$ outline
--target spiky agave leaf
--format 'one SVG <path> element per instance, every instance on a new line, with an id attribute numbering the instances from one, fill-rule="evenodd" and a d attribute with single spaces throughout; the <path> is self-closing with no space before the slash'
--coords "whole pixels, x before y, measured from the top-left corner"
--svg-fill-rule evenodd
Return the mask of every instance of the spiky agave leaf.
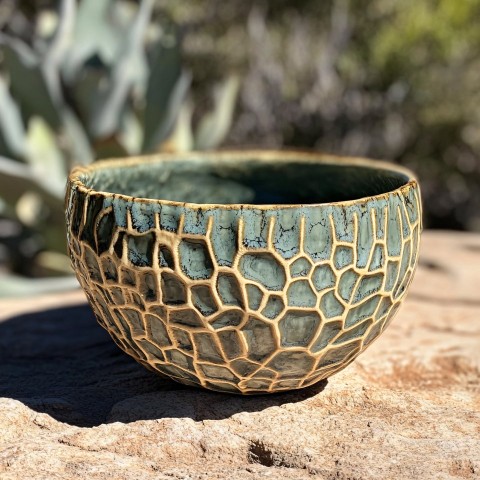
<path id="1" fill-rule="evenodd" d="M 61 99 L 54 97 L 45 76 L 40 56 L 21 40 L 0 34 L 0 48 L 3 54 L 3 61 L 9 76 L 11 93 L 20 106 L 24 120 L 28 120 L 33 115 L 40 115 L 47 121 L 52 128 L 57 129 L 61 126 L 61 116 L 59 112 L 59 106 L 61 103 Z"/>
<path id="2" fill-rule="evenodd" d="M 121 52 L 116 61 L 104 90 L 93 110 L 94 115 L 91 121 L 91 132 L 95 138 L 109 137 L 117 130 L 130 93 L 138 77 L 143 75 L 145 68 L 144 52 L 143 45 L 145 30 L 149 23 L 153 5 L 153 0 L 142 0 L 137 15 L 122 44 Z"/>
<path id="3" fill-rule="evenodd" d="M 172 129 L 177 117 L 178 112 L 186 97 L 191 81 L 191 74 L 183 70 L 180 51 L 180 43 L 178 34 L 175 30 L 163 34 L 155 45 L 151 54 L 150 69 L 146 95 L 146 103 L 143 122 L 144 126 L 144 134 L 142 148 L 142 152 L 150 152 L 156 150 Z"/>
<path id="4" fill-rule="evenodd" d="M 37 183 L 50 192 L 57 198 L 63 198 L 65 190 L 65 183 L 67 174 L 65 160 L 58 146 L 54 133 L 47 123 L 40 116 L 34 116 L 29 119 L 27 139 L 26 159 L 31 168 L 31 172 Z"/>
<path id="5" fill-rule="evenodd" d="M 88 61 L 97 55 L 104 66 L 112 66 L 118 53 L 121 42 L 124 37 L 125 33 L 122 27 L 116 26 L 108 21 L 108 13 L 114 4 L 114 0 L 82 0 L 79 4 L 73 32 L 73 38 L 68 53 L 62 66 L 62 75 L 66 82 L 70 84 L 74 83 L 79 72 Z"/>
<path id="6" fill-rule="evenodd" d="M 231 126 L 237 96 L 240 84 L 238 76 L 231 75 L 219 85 L 214 93 L 214 108 L 201 119 L 195 137 L 195 148 L 200 149 L 211 149 L 216 147 L 223 141 Z"/>
<path id="7" fill-rule="evenodd" d="M 20 111 L 9 91 L 6 83 L 2 77 L 0 77 L 0 134 L 1 140 L 4 144 L 6 149 L 9 154 L 17 158 L 22 158 L 25 152 L 25 130 Z"/>

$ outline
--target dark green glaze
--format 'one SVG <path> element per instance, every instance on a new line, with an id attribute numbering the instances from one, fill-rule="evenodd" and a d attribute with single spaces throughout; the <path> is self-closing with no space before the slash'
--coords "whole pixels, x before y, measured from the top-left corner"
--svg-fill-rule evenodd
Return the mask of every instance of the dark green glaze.
<path id="1" fill-rule="evenodd" d="M 347 201 L 389 192 L 408 183 L 408 176 L 399 172 L 392 172 L 358 166 L 344 166 L 340 169 L 337 165 L 304 163 L 301 158 L 285 163 L 266 163 L 247 156 L 240 162 L 232 162 L 218 161 L 214 156 L 168 162 L 157 161 L 153 164 L 137 165 L 100 170 L 91 175 L 86 175 L 80 178 L 89 188 L 136 197 L 194 203 L 243 204 L 276 204 L 280 205 Z"/>

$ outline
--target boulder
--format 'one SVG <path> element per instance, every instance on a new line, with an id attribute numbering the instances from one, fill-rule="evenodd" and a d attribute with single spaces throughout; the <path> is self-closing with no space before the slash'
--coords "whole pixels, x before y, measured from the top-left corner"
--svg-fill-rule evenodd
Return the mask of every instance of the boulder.
<path id="1" fill-rule="evenodd" d="M 348 368 L 315 386 L 302 390 L 266 396 L 239 397 L 185 387 L 149 372 L 120 351 L 94 319 L 80 291 L 36 298 L 3 300 L 0 304 L 0 476 L 1 480 L 26 479 L 227 479 L 399 479 L 479 479 L 480 475 L 480 235 L 426 231 L 423 237 L 420 266 L 406 301 L 387 331 Z"/>

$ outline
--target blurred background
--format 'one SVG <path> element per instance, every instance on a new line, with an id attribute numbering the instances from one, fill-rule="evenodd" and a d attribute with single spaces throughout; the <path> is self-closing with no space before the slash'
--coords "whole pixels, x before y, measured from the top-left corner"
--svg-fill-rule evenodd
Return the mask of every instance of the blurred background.
<path id="1" fill-rule="evenodd" d="M 61 0 L 0 0 L 0 297 L 74 287 L 65 250 L 63 196 L 66 174 L 73 165 L 90 163 L 96 159 L 161 151 L 226 148 L 298 148 L 392 160 L 414 169 L 421 181 L 427 228 L 480 231 L 480 0 L 323 0 L 191 0 L 184 2 L 169 0 Z"/>

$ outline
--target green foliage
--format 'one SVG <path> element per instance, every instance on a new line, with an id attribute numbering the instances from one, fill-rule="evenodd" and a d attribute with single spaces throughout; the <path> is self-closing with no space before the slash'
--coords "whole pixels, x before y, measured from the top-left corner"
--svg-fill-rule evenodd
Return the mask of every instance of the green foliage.
<path id="1" fill-rule="evenodd" d="M 329 152 L 395 160 L 414 169 L 420 178 L 425 202 L 426 226 L 437 228 L 451 228 L 480 231 L 480 60 L 480 0 L 324 0 L 288 0 L 259 2 L 254 0 L 196 0 L 181 2 L 165 1 L 176 20 L 189 29 L 189 40 L 184 50 L 186 62 L 191 65 L 195 78 L 203 78 L 205 83 L 231 66 L 243 71 L 242 92 L 237 118 L 226 141 L 231 145 L 275 147 L 313 148 Z"/>
<path id="2" fill-rule="evenodd" d="M 400 87 L 404 92 L 385 114 L 385 118 L 396 114 L 405 132 L 405 137 L 398 145 L 394 157 L 414 168 L 421 177 L 426 206 L 426 220 L 427 226 L 480 230 L 480 189 L 480 116 L 477 109 L 480 104 L 480 92 L 478 88 L 480 65 L 480 30 L 477 23 L 480 18 L 480 0 L 436 0 L 393 2 L 389 0 L 376 1 L 376 14 L 372 14 L 372 27 L 369 35 L 363 30 L 358 47 L 352 45 L 347 55 L 361 56 L 370 68 L 368 75 L 369 88 L 375 89 L 386 97 Z"/>
<path id="3" fill-rule="evenodd" d="M 190 117 L 188 122 L 177 125 L 180 110 L 190 107 L 190 74 L 182 64 L 180 39 L 176 26 L 153 12 L 154 0 L 143 0 L 138 4 L 125 0 L 61 0 L 58 11 L 47 9 L 40 10 L 28 21 L 21 11 L 12 10 L 0 35 L 0 199 L 3 209 L 2 213 L 40 232 L 44 250 L 64 253 L 65 245 L 63 234 L 63 199 L 66 176 L 73 165 L 88 163 L 98 158 L 124 156 L 169 149 L 213 148 L 221 143 L 229 129 L 236 99 L 237 89 L 229 76 L 219 88 L 228 90 L 199 123 L 198 131 L 194 131 Z M 179 128 L 188 131 L 189 142 L 175 133 Z M 10 23 L 23 26 L 23 31 L 8 28 Z M 57 262 L 59 271 L 66 269 L 62 262 Z"/>
<path id="4" fill-rule="evenodd" d="M 419 2 L 414 0 L 407 0 L 401 3 L 395 2 L 387 4 L 383 13 L 380 28 L 376 30 L 371 41 L 373 58 L 377 68 L 391 68 L 393 73 L 404 74 L 413 69 L 431 64 L 436 61 L 448 61 L 471 53 L 471 46 L 480 44 L 480 31 L 477 24 L 471 20 L 480 16 L 480 2 L 476 0 L 455 1 L 449 0 L 431 0 Z"/>

